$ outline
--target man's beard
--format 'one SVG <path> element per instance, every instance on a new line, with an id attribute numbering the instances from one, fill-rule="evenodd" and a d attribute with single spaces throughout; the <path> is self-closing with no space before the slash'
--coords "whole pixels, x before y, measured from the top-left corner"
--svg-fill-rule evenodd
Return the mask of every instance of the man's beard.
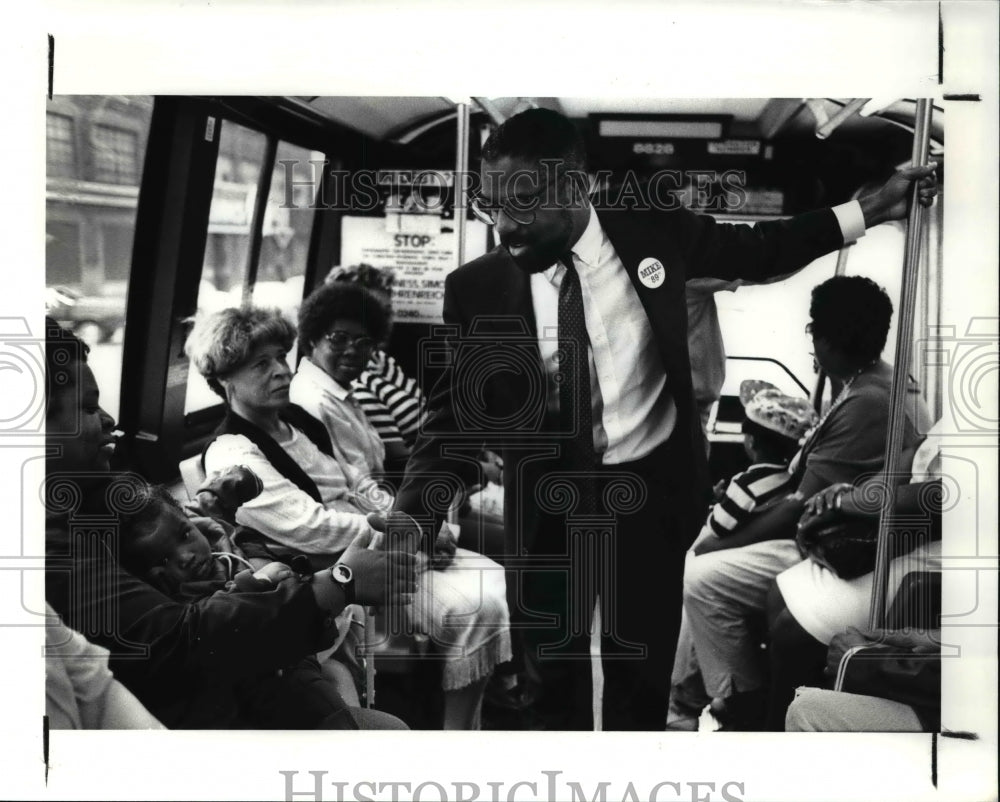
<path id="1" fill-rule="evenodd" d="M 501 244 L 508 252 L 514 262 L 521 270 L 530 275 L 542 272 L 548 269 L 558 262 L 561 256 L 568 251 L 568 246 L 563 243 L 554 243 L 550 241 L 539 243 L 523 243 L 524 251 L 516 255 L 510 250 L 509 241 L 501 240 Z"/>
<path id="2" fill-rule="evenodd" d="M 543 272 L 553 265 L 556 260 L 548 261 L 538 258 L 534 253 L 524 254 L 519 257 L 513 254 L 507 249 L 510 256 L 519 269 L 527 274 L 531 275 Z M 526 260 L 525 256 L 529 256 Z"/>

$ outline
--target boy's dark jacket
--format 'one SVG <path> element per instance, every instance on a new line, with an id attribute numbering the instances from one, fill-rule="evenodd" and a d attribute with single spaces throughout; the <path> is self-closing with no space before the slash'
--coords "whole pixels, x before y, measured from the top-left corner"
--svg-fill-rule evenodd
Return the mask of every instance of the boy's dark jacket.
<path id="1" fill-rule="evenodd" d="M 338 633 L 333 614 L 320 608 L 308 582 L 285 581 L 264 592 L 221 589 L 197 600 L 181 603 L 121 569 L 116 559 L 118 551 L 116 516 L 113 511 L 116 483 L 128 485 L 129 476 L 120 477 L 68 477 L 63 481 L 86 482 L 85 491 L 74 494 L 78 502 L 72 509 L 50 507 L 46 523 L 46 598 L 68 626 L 111 651 L 110 669 L 167 728 L 310 728 L 336 711 L 302 691 L 315 686 L 316 674 L 306 658 L 332 645 Z M 287 676 L 305 681 L 291 688 Z M 60 477 L 48 476 L 50 490 Z"/>

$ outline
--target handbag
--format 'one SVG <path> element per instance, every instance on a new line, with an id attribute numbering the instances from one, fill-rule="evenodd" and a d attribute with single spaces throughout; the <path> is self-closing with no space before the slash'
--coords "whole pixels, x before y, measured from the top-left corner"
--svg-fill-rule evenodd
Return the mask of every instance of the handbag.
<path id="1" fill-rule="evenodd" d="M 874 570 L 876 558 L 878 527 L 869 520 L 853 518 L 846 519 L 799 531 L 797 538 L 800 549 L 811 559 L 846 580 L 854 579 Z"/>

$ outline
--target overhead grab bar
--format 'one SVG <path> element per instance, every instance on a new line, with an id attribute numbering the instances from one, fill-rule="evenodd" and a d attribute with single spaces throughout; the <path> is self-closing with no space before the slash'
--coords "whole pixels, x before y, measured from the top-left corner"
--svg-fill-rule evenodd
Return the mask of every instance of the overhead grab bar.
<path id="1" fill-rule="evenodd" d="M 870 98 L 855 98 L 841 108 L 832 116 L 822 122 L 818 120 L 818 125 L 816 131 L 816 137 L 820 139 L 826 139 L 835 129 L 852 116 L 861 111 L 864 106 L 869 102 Z"/>
<path id="2" fill-rule="evenodd" d="M 896 482 L 900 469 L 905 421 L 905 409 L 914 320 L 918 270 L 924 209 L 919 202 L 919 182 L 912 182 L 907 226 L 896 345 L 884 467 L 885 482 L 882 491 L 872 595 L 869 620 L 869 629 L 880 629 L 885 625 L 886 600 L 890 562 L 889 543 L 889 531 L 895 517 Z M 912 164 L 922 166 L 927 165 L 932 111 L 930 99 L 918 99 L 912 154 Z"/>

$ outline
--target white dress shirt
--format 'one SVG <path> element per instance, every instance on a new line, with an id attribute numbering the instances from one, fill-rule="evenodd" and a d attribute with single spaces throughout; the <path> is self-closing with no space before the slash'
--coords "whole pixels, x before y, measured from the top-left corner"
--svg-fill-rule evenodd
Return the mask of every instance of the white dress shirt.
<path id="1" fill-rule="evenodd" d="M 580 278 L 586 326 L 590 340 L 589 355 L 595 450 L 604 465 L 618 464 L 641 459 L 667 440 L 676 425 L 676 407 L 672 397 L 663 391 L 667 377 L 647 316 L 620 259 L 601 226 L 595 210 L 591 206 L 589 224 L 572 248 L 573 261 Z M 557 412 L 560 398 L 554 377 L 559 368 L 555 356 L 558 345 L 558 291 L 567 268 L 561 262 L 531 277 L 531 292 L 541 354 L 548 379 L 548 410 Z M 864 236 L 864 219 L 857 200 L 833 208 L 846 243 Z"/>

